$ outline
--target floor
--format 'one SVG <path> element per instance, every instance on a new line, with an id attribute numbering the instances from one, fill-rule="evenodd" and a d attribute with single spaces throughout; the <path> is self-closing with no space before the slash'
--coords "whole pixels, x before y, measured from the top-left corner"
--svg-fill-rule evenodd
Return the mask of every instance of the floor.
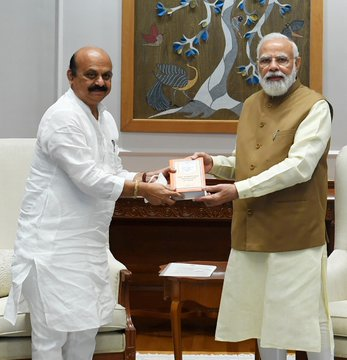
<path id="1" fill-rule="evenodd" d="M 219 342 L 214 340 L 214 333 L 216 321 L 209 318 L 200 317 L 196 319 L 186 319 L 182 320 L 182 343 L 183 351 L 187 352 L 210 353 L 246 353 L 255 351 L 255 342 L 252 340 L 236 343 Z M 139 352 L 173 351 L 173 347 L 171 337 L 170 321 L 166 319 L 132 318 L 137 331 L 137 342 L 136 347 Z"/>

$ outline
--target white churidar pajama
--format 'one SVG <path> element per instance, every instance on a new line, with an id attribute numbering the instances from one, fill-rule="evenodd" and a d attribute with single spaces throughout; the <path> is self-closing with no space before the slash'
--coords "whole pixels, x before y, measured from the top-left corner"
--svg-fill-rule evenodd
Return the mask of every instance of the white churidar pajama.
<path id="1" fill-rule="evenodd" d="M 15 324 L 18 307 L 22 292 L 22 286 L 30 272 L 34 271 L 37 277 L 37 291 L 35 296 L 28 290 L 24 294 L 29 305 L 33 311 L 32 322 L 37 325 L 43 315 L 45 321 L 42 325 L 54 332 L 83 332 L 90 329 L 93 334 L 98 327 L 111 322 L 115 299 L 110 286 L 107 250 L 108 246 L 108 231 L 115 204 L 122 191 L 125 179 L 132 180 L 135 174 L 124 170 L 120 159 L 117 143 L 119 134 L 114 119 L 102 104 L 98 104 L 99 118 L 97 122 L 89 108 L 69 89 L 61 98 L 46 111 L 40 123 L 32 166 L 26 185 L 26 190 L 20 213 L 15 248 L 15 255 L 12 267 L 12 286 L 5 311 L 5 318 Z M 37 312 L 37 301 L 43 312 Z"/>
<path id="2" fill-rule="evenodd" d="M 38 286 L 37 275 L 34 265 L 29 274 L 23 283 L 22 291 L 25 298 L 30 299 L 29 307 L 30 311 L 32 332 L 31 336 L 32 340 L 32 360 L 91 360 L 93 356 L 95 348 L 95 338 L 98 328 L 80 331 L 68 332 L 54 330 L 47 327 L 45 315 L 41 298 Z"/>
<path id="3" fill-rule="evenodd" d="M 320 313 L 325 318 L 326 311 L 319 311 L 319 304 L 321 296 L 321 288 L 325 286 L 325 274 L 324 246 L 310 249 L 280 253 L 266 253 L 244 252 L 232 250 L 227 268 L 216 332 L 216 340 L 232 341 L 257 337 L 264 348 L 291 349 L 317 352 L 321 352 Z M 312 174 L 325 150 L 331 135 L 331 120 L 329 107 L 327 101 L 321 100 L 316 103 L 297 129 L 295 137 L 286 159 L 257 175 L 247 179 L 235 182 L 240 199 L 261 196 L 286 188 L 310 179 Z M 230 157 L 220 156 L 213 156 L 214 165 L 210 173 L 221 178 L 234 179 L 236 148 Z M 327 314 L 330 345 L 330 353 L 333 349 L 333 340 L 330 319 Z M 322 288 L 325 300 L 325 292 Z"/>

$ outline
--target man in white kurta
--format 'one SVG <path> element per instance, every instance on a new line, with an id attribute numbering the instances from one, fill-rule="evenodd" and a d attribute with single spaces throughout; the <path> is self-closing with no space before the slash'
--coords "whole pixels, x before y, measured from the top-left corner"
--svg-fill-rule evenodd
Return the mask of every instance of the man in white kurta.
<path id="1" fill-rule="evenodd" d="M 222 184 L 205 188 L 210 194 L 198 200 L 212 207 L 235 199 L 234 205 L 236 224 L 233 217 L 232 248 L 226 272 L 216 332 L 216 340 L 236 342 L 251 338 L 258 339 L 260 354 L 263 360 L 286 360 L 286 349 L 307 351 L 309 359 L 333 360 L 332 329 L 327 309 L 326 288 L 326 256 L 324 220 L 326 176 L 326 159 L 331 127 L 331 117 L 328 103 L 319 95 L 302 86 L 296 78 L 297 71 L 300 65 L 300 59 L 296 45 L 283 35 L 275 33 L 264 37 L 258 47 L 258 64 L 263 90 L 248 99 L 241 114 L 236 149 L 231 156 L 211 156 L 205 153 L 195 153 L 192 158 L 203 156 L 206 171 L 220 178 L 236 179 L 235 184 Z M 316 207 L 310 207 L 311 200 Z"/>
<path id="2" fill-rule="evenodd" d="M 73 55 L 67 75 L 72 87 L 46 111 L 40 123 L 32 165 L 19 218 L 14 260 L 12 270 L 13 283 L 6 309 L 5 316 L 10 322 L 15 323 L 18 304 L 22 294 L 28 303 L 32 321 L 32 358 L 39 360 L 86 360 L 92 358 L 95 345 L 95 335 L 99 327 L 112 321 L 115 299 L 110 286 L 107 256 L 108 242 L 108 230 L 116 200 L 121 196 L 143 195 L 153 204 L 173 204 L 170 197 L 177 194 L 159 184 L 140 183 L 141 175 L 123 169 L 117 144 L 119 135 L 114 119 L 100 102 L 111 91 L 112 65 L 108 56 L 101 48 L 82 48 Z"/>

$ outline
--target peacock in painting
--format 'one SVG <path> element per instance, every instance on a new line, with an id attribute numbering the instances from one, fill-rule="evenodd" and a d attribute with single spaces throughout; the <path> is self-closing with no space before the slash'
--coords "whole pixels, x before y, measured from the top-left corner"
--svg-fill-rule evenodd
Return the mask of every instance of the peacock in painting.
<path id="1" fill-rule="evenodd" d="M 154 74 L 157 80 L 153 87 L 149 91 L 147 95 L 147 103 L 151 106 L 158 111 L 163 111 L 168 109 L 172 107 L 175 101 L 175 95 L 177 91 L 181 91 L 190 101 L 190 97 L 187 95 L 186 91 L 192 88 L 195 84 L 198 78 L 198 70 L 194 67 L 188 64 L 187 63 L 187 67 L 192 68 L 195 72 L 193 79 L 189 79 L 188 70 L 180 66 L 173 64 L 157 64 L 158 71 Z M 164 85 L 174 90 L 173 92 L 172 101 L 170 101 L 164 93 L 163 89 Z"/>

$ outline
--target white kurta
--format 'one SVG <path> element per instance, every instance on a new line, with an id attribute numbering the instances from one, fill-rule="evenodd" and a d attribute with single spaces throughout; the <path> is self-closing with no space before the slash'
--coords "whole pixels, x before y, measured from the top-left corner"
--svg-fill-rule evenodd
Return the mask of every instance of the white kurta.
<path id="1" fill-rule="evenodd" d="M 113 116 L 100 104 L 98 122 L 93 116 L 88 106 L 78 99 L 71 88 L 53 105 L 46 111 L 40 123 L 31 171 L 26 184 L 26 190 L 19 218 L 14 261 L 12 267 L 12 286 L 4 317 L 14 324 L 21 293 L 22 284 L 32 267 L 36 266 L 39 289 L 46 316 L 47 327 L 61 331 L 75 331 L 96 328 L 111 321 L 114 304 L 114 296 L 110 288 L 107 257 L 108 239 L 108 230 L 115 204 L 122 191 L 125 179 L 133 179 L 135 174 L 122 169 L 117 142 L 119 134 Z"/>
<path id="2" fill-rule="evenodd" d="M 262 253 L 232 250 L 230 255 L 224 283 L 215 339 L 232 342 L 252 338 L 260 338 L 262 347 L 311 351 L 320 351 L 321 341 L 319 324 L 320 318 L 319 303 L 322 297 L 326 307 L 326 269 L 325 246 L 305 250 L 275 253 Z M 309 180 L 326 148 L 331 132 L 331 120 L 329 106 L 323 99 L 315 104 L 308 115 L 298 127 L 293 143 L 286 159 L 257 175 L 235 183 L 240 198 L 259 197 Z M 231 157 L 219 156 L 213 157 L 214 165 L 211 173 L 219 177 L 232 179 L 234 175 L 236 149 Z"/>

